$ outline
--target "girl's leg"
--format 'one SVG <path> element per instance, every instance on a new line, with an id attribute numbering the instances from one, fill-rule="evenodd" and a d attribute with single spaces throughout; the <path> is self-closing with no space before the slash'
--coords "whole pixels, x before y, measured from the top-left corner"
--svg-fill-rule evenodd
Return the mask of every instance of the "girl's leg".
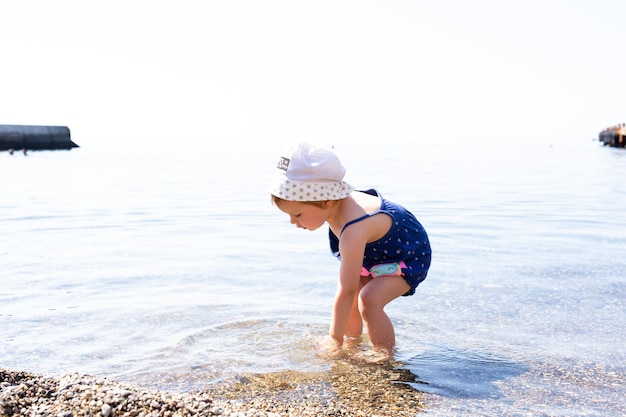
<path id="1" fill-rule="evenodd" d="M 397 276 L 382 276 L 372 280 L 363 287 L 359 293 L 358 298 L 358 309 L 365 326 L 371 342 L 375 350 L 380 350 L 391 351 L 395 345 L 395 334 L 393 326 L 388 316 L 384 311 L 384 307 L 391 301 L 407 292 L 410 288 L 409 284 L 401 277 Z"/>

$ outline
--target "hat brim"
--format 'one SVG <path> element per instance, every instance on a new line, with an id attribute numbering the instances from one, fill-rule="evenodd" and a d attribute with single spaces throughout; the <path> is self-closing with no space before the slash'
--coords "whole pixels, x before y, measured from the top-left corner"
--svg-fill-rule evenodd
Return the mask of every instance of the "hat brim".
<path id="1" fill-rule="evenodd" d="M 336 182 L 302 182 L 285 179 L 284 176 L 279 176 L 272 181 L 269 191 L 271 194 L 282 199 L 290 201 L 308 202 L 313 201 L 340 200 L 349 196 L 355 190 L 352 186 L 344 181 Z"/>

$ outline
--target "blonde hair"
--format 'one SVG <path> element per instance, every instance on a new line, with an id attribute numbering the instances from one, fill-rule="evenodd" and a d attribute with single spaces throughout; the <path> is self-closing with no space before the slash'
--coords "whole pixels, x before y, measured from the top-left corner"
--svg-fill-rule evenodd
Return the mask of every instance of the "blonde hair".
<path id="1" fill-rule="evenodd" d="M 324 208 L 325 203 L 331 200 L 326 200 L 322 201 L 297 201 L 304 204 L 312 205 L 320 208 Z M 281 202 L 285 201 L 289 201 L 276 196 L 272 194 L 271 196 L 271 200 L 272 204 L 278 207 L 279 207 Z"/>

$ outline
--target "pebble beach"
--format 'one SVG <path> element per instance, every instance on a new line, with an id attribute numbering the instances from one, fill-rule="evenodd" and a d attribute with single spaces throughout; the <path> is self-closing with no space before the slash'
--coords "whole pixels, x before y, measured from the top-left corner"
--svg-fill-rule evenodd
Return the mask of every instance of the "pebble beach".
<path id="1" fill-rule="evenodd" d="M 171 392 L 160 389 L 137 386 L 100 377 L 75 373 L 58 376 L 46 376 L 29 372 L 0 369 L 0 417 L 17 416 L 52 416 L 57 417 L 100 416 L 104 417 L 121 416 L 133 417 L 164 416 L 284 417 L 307 416 L 358 416 L 379 417 L 396 416 L 402 417 L 417 415 L 424 407 L 421 393 L 406 383 L 414 381 L 412 374 L 405 370 L 387 365 L 358 365 L 350 363 L 339 363 L 328 372 L 314 373 L 285 372 L 243 375 L 233 382 L 207 386 L 200 391 L 190 392 Z"/>

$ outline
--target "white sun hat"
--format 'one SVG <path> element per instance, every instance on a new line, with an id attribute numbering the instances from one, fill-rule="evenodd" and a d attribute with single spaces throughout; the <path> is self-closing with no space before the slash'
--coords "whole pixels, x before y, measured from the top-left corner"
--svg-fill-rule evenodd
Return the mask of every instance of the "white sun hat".
<path id="1" fill-rule="evenodd" d="M 343 180 L 345 173 L 345 169 L 335 154 L 328 149 L 309 143 L 301 142 L 288 147 L 282 152 L 277 165 L 275 174 L 270 187 L 271 194 L 288 201 L 314 201 L 339 200 L 347 197 L 355 189 Z"/>

